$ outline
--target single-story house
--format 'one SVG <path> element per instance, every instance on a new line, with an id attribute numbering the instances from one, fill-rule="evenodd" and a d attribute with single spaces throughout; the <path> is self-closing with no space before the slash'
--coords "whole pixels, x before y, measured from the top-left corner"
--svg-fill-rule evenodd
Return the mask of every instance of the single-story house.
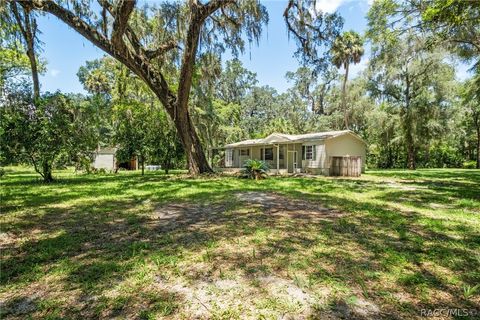
<path id="1" fill-rule="evenodd" d="M 94 156 L 93 167 L 97 169 L 104 169 L 108 171 L 115 171 L 119 169 L 119 168 L 123 168 L 127 170 L 138 170 L 138 162 L 135 156 L 129 162 L 123 162 L 119 163 L 116 158 L 116 154 L 117 148 L 113 147 L 99 147 L 95 152 Z"/>
<path id="2" fill-rule="evenodd" d="M 358 176 L 365 170 L 366 144 L 358 135 L 349 130 L 322 132 L 294 135 L 274 133 L 263 139 L 252 139 L 224 145 L 225 155 L 224 164 L 220 169 L 224 171 L 239 171 L 243 166 L 246 160 L 251 159 L 264 160 L 269 166 L 271 172 L 278 174 L 303 172 L 312 174 L 346 176 Z"/>

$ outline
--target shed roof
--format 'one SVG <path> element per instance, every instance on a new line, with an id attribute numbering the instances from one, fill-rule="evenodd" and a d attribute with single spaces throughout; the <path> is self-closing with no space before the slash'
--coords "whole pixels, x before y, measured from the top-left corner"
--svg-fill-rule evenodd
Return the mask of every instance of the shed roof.
<path id="1" fill-rule="evenodd" d="M 351 134 L 363 142 L 363 140 L 350 130 L 343 130 L 341 131 L 332 131 L 311 133 L 295 135 L 286 134 L 278 133 L 274 133 L 262 139 L 251 139 L 229 144 L 225 145 L 224 148 L 247 147 L 247 146 L 264 145 L 283 143 L 301 143 L 310 141 L 315 140 L 323 140 L 347 134 Z"/>
<path id="2" fill-rule="evenodd" d="M 117 148 L 115 147 L 98 147 L 96 151 L 97 154 L 115 154 L 117 150 Z"/>

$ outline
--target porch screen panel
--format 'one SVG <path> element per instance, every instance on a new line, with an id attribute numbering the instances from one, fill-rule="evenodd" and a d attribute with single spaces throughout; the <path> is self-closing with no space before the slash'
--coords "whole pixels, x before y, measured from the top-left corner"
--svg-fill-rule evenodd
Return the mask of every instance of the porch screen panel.
<path id="1" fill-rule="evenodd" d="M 233 165 L 233 150 L 231 149 L 226 149 L 225 152 L 225 166 L 228 167 L 232 167 Z"/>
<path id="2" fill-rule="evenodd" d="M 264 160 L 271 160 L 275 159 L 273 157 L 273 148 L 265 148 L 264 151 Z"/>

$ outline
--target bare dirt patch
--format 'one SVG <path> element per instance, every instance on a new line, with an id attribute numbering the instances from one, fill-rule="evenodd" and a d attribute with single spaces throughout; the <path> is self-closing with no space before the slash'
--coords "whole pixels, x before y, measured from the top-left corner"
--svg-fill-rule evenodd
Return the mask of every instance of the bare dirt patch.
<path id="1" fill-rule="evenodd" d="M 273 192 L 239 192 L 232 195 L 229 201 L 218 203 L 170 203 L 156 208 L 151 226 L 165 232 L 174 232 L 178 238 L 178 244 L 188 245 L 185 239 L 207 235 L 215 245 L 190 257 L 193 261 L 180 266 L 183 271 L 183 276 L 172 279 L 159 278 L 157 282 L 159 289 L 174 292 L 176 296 L 185 297 L 178 314 L 191 318 L 205 319 L 219 317 L 237 318 L 228 312 L 239 312 L 238 316 L 243 319 L 272 318 L 299 319 L 306 318 L 314 313 L 314 307 L 318 302 L 318 296 L 299 286 L 283 271 L 276 271 L 273 262 L 281 256 L 279 252 L 283 250 L 288 257 L 288 251 L 312 241 L 303 233 L 296 230 L 312 222 L 319 223 L 326 220 L 331 221 L 346 214 L 342 212 L 321 206 L 318 202 L 294 199 Z M 227 234 L 227 239 L 217 240 L 226 234 L 222 230 L 226 225 L 232 227 Z M 190 235 L 183 237 L 178 234 L 189 229 Z M 290 233 L 295 231 L 297 236 L 293 239 Z M 225 279 L 225 273 L 232 276 Z M 324 292 L 330 291 L 326 287 Z"/>
<path id="2" fill-rule="evenodd" d="M 255 192 L 240 192 L 232 195 L 231 202 L 215 204 L 207 203 L 172 203 L 159 207 L 155 210 L 155 214 L 160 224 L 165 226 L 170 225 L 173 221 L 176 225 L 188 223 L 200 225 L 212 220 L 217 220 L 221 214 L 231 206 L 234 202 L 239 202 L 243 205 L 245 209 L 261 209 L 264 214 L 269 215 L 275 215 L 293 217 L 318 218 L 318 219 L 339 217 L 346 214 L 337 210 L 323 207 L 316 202 L 305 200 L 292 199 L 275 193 L 267 192 Z M 207 220 L 202 220 L 203 216 Z"/>
<path id="3" fill-rule="evenodd" d="M 242 192 L 235 194 L 236 199 L 250 206 L 261 206 L 266 214 L 277 214 L 285 216 L 296 217 L 304 216 L 322 218 L 329 217 L 334 218 L 345 214 L 339 211 L 321 206 L 318 202 L 314 202 L 306 200 L 292 199 L 275 193 L 261 192 Z"/>

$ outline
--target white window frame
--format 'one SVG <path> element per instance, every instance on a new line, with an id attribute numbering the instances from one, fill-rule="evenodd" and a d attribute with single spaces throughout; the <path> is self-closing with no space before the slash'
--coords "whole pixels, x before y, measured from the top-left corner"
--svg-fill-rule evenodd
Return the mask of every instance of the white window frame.
<path id="1" fill-rule="evenodd" d="M 305 160 L 311 161 L 315 161 L 316 159 L 316 145 L 305 145 L 305 154 L 304 156 Z M 310 147 L 310 152 L 309 150 Z"/>
<path id="2" fill-rule="evenodd" d="M 274 156 L 274 152 L 273 147 L 265 147 L 261 149 L 261 160 L 264 161 L 273 161 L 275 157 Z M 272 151 L 272 159 L 266 159 L 265 154 L 266 156 L 266 149 L 271 149 Z"/>

